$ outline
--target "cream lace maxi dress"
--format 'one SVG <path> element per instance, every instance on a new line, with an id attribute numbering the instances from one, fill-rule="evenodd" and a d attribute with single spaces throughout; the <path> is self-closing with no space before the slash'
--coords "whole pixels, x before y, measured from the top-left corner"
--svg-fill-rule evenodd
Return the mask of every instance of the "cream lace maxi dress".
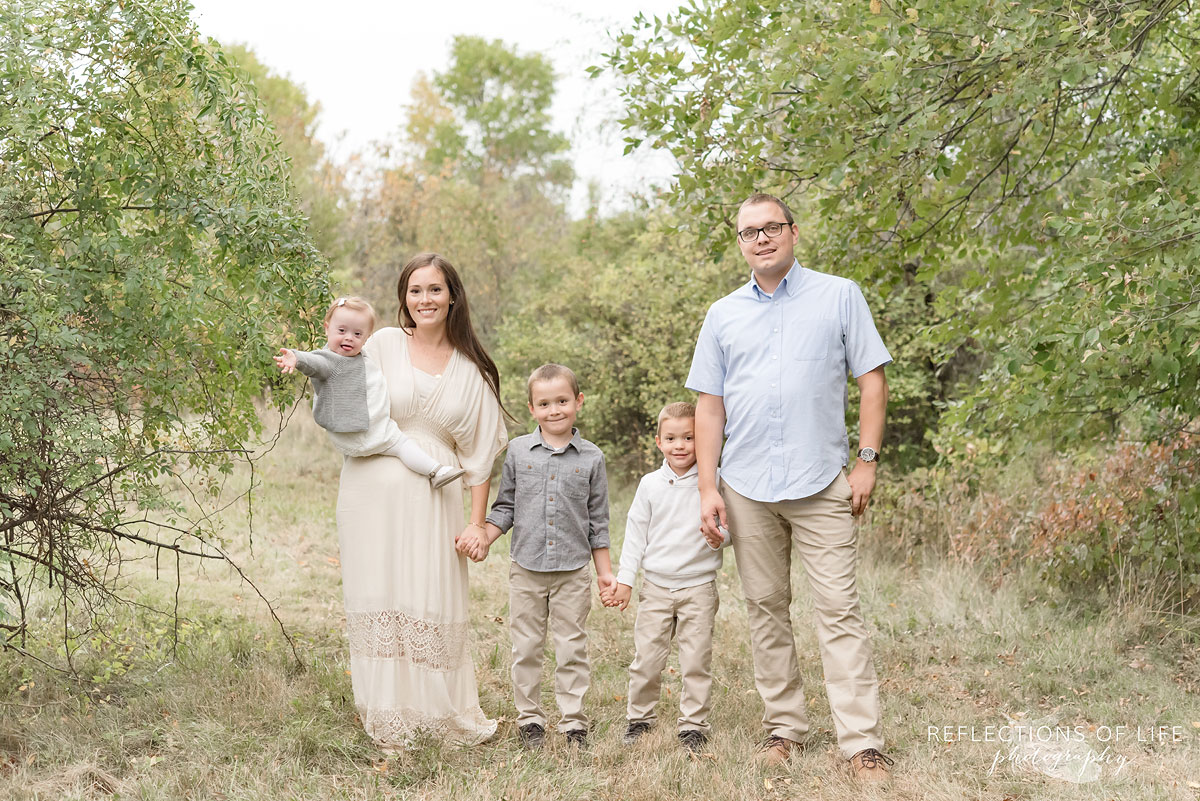
<path id="1" fill-rule="evenodd" d="M 454 538 L 465 526 L 461 483 L 433 491 L 427 478 L 411 472 L 395 457 L 346 458 L 342 471 L 336 513 L 339 539 L 353 691 L 357 709 L 367 733 L 380 745 L 406 746 L 420 732 L 454 743 L 476 744 L 493 735 L 497 724 L 481 712 L 469 644 L 467 560 L 455 551 Z M 474 364 L 456 350 L 439 378 L 417 371 L 410 362 L 407 335 L 398 327 L 375 332 L 363 350 L 381 368 L 389 388 L 391 415 L 400 428 L 440 463 L 464 466 L 466 485 L 479 485 L 489 478 L 494 457 L 507 445 L 499 404 Z"/>

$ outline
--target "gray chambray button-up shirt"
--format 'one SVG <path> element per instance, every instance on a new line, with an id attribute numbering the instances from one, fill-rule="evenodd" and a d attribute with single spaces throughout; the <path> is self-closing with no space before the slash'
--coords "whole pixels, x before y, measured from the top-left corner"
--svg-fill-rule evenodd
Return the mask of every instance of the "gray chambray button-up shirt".
<path id="1" fill-rule="evenodd" d="M 539 428 L 532 433 L 515 438 L 509 443 L 498 493 L 486 520 L 504 531 L 512 530 L 511 557 L 523 568 L 536 572 L 575 570 L 589 563 L 592 550 L 609 547 L 609 515 L 607 482 L 604 456 L 600 449 L 574 431 L 571 441 L 561 449 L 552 449 L 543 439 Z"/>

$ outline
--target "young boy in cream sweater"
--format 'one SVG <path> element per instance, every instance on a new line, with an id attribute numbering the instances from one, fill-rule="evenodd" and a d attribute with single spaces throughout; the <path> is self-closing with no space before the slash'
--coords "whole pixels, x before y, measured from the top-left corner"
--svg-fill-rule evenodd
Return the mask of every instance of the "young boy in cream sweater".
<path id="1" fill-rule="evenodd" d="M 660 412 L 655 443 L 664 456 L 662 468 L 642 478 L 628 514 L 616 588 L 605 604 L 626 609 L 639 568 L 644 572 L 634 632 L 636 653 L 630 668 L 627 710 L 628 726 L 622 741 L 629 746 L 650 730 L 656 720 L 655 707 L 660 698 L 661 677 L 669 656 L 671 640 L 677 635 L 682 682 L 678 736 L 682 746 L 693 752 L 701 751 L 709 736 L 712 640 L 714 621 L 719 602 L 715 576 L 723 563 L 721 550 L 711 547 L 699 531 L 701 511 L 694 437 L 695 407 L 688 402 L 671 403 Z"/>

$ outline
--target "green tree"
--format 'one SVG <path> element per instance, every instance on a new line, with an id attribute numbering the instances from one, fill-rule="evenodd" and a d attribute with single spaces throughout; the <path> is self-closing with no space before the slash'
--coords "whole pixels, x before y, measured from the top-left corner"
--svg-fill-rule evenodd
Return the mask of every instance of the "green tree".
<path id="1" fill-rule="evenodd" d="M 1061 441 L 1084 440 L 1119 420 L 1133 418 L 1156 434 L 1180 429 L 1200 414 L 1200 361 L 1193 358 L 1200 331 L 1196 202 L 1200 178 L 1196 131 L 1200 80 L 1193 42 L 1200 26 L 1191 6 L 1182 2 L 1001 4 L 980 0 L 912 3 L 761 3 L 731 0 L 680 11 L 665 21 L 641 19 L 618 42 L 608 66 L 625 76 L 631 146 L 644 141 L 670 149 L 682 166 L 673 199 L 708 231 L 727 225 L 740 198 L 757 188 L 774 189 L 806 206 L 807 259 L 855 277 L 886 295 L 913 270 L 932 295 L 929 333 L 944 363 L 965 347 L 985 356 L 986 371 L 947 418 L 962 437 L 1050 431 Z"/>
<path id="2" fill-rule="evenodd" d="M 697 336 L 709 303 L 745 281 L 745 264 L 737 252 L 715 260 L 694 236 L 677 234 L 664 224 L 668 212 L 643 208 L 602 220 L 587 219 L 574 222 L 561 265 L 551 279 L 539 283 L 518 314 L 508 316 L 498 332 L 497 358 L 505 381 L 505 403 L 513 410 L 526 408 L 526 377 L 534 367 L 548 361 L 564 363 L 577 372 L 587 400 L 580 421 L 586 436 L 602 447 L 615 474 L 629 481 L 661 458 L 652 445 L 658 411 L 669 402 L 695 399 L 684 386 Z"/>
<path id="3" fill-rule="evenodd" d="M 433 250 L 445 255 L 463 272 L 482 333 L 489 337 L 506 314 L 521 307 L 531 284 L 548 278 L 558 264 L 569 225 L 563 199 L 574 175 L 565 156 L 568 145 L 565 137 L 549 130 L 549 111 L 554 89 L 554 73 L 547 59 L 539 54 L 521 55 L 500 41 L 456 36 L 447 69 L 415 80 L 403 140 L 385 148 L 391 163 L 375 177 L 362 203 L 364 240 L 358 271 L 366 292 L 392 317 L 395 310 L 395 282 L 401 265 L 416 251 Z"/>
<path id="4" fill-rule="evenodd" d="M 741 198 L 754 189 L 774 190 L 804 209 L 806 240 L 801 259 L 856 278 L 883 299 L 881 314 L 910 280 L 928 297 L 926 318 L 906 312 L 912 342 L 929 350 L 932 378 L 958 384 L 939 390 L 901 359 L 894 370 L 946 399 L 936 440 L 949 457 L 1005 456 L 1030 442 L 1080 450 L 1110 433 L 1173 441 L 1171 461 L 1143 528 L 1102 533 L 1079 573 L 1098 578 L 1141 563 L 1186 586 L 1181 598 L 1200 587 L 1200 492 L 1190 480 L 1200 456 L 1192 443 L 1200 410 L 1200 136 L 1200 62 L 1197 57 L 1200 15 L 1184 1 L 1000 3 L 984 0 L 837 3 L 722 1 L 682 8 L 665 20 L 640 18 L 618 41 L 607 66 L 626 78 L 628 143 L 668 148 L 682 165 L 671 200 L 704 232 L 727 227 Z"/>
<path id="5" fill-rule="evenodd" d="M 408 128 L 409 138 L 427 164 L 435 170 L 449 162 L 476 174 L 479 181 L 532 177 L 549 186 L 569 187 L 574 171 L 564 155 L 570 144 L 563 135 L 550 131 L 550 107 L 553 101 L 555 76 L 549 60 L 541 54 L 522 55 L 501 41 L 470 36 L 455 36 L 452 46 L 450 67 L 434 75 L 431 82 L 418 78 Z M 418 108 L 417 103 L 428 104 L 428 109 Z"/>
<path id="6" fill-rule="evenodd" d="M 309 229 L 315 245 L 330 264 L 334 278 L 340 282 L 348 280 L 347 268 L 353 246 L 350 228 L 351 202 L 346 186 L 344 169 L 329 158 L 325 146 L 315 135 L 321 111 L 320 104 L 309 100 L 303 87 L 263 65 L 254 52 L 241 45 L 223 46 L 226 57 L 247 73 L 261 105 L 271 123 L 290 162 L 292 185 L 309 222 Z"/>
<path id="7" fill-rule="evenodd" d="M 0 380 L 0 624 L 9 631 L 8 647 L 22 641 L 33 587 L 51 587 L 68 609 L 83 604 L 67 635 L 67 657 L 87 632 L 94 601 L 117 597 L 121 549 L 140 542 L 174 556 L 221 557 L 221 540 L 212 520 L 213 501 L 235 460 L 251 458 L 241 444 L 260 427 L 254 404 L 272 375 L 271 355 L 285 335 L 308 343 L 327 290 L 323 264 L 287 185 L 288 166 L 257 98 L 218 46 L 198 39 L 186 3 L 160 0 L 121 3 L 83 0 L 5 0 L 0 26 Z"/>

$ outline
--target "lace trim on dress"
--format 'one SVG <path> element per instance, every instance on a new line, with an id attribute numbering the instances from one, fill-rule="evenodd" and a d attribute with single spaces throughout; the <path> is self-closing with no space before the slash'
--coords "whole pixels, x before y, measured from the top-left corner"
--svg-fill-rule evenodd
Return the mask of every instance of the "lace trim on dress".
<path id="1" fill-rule="evenodd" d="M 380 745 L 409 747 L 422 735 L 463 745 L 476 745 L 491 737 L 496 731 L 497 722 L 487 718 L 479 706 L 459 715 L 441 716 L 412 709 L 370 709 L 360 706 L 356 708 L 366 732 Z"/>
<path id="2" fill-rule="evenodd" d="M 380 610 L 376 611 L 346 611 L 347 631 L 352 656 L 406 660 L 412 664 L 439 671 L 453 671 L 470 664 L 469 645 L 469 622 L 440 623 L 423 619 L 398 610 Z"/>

